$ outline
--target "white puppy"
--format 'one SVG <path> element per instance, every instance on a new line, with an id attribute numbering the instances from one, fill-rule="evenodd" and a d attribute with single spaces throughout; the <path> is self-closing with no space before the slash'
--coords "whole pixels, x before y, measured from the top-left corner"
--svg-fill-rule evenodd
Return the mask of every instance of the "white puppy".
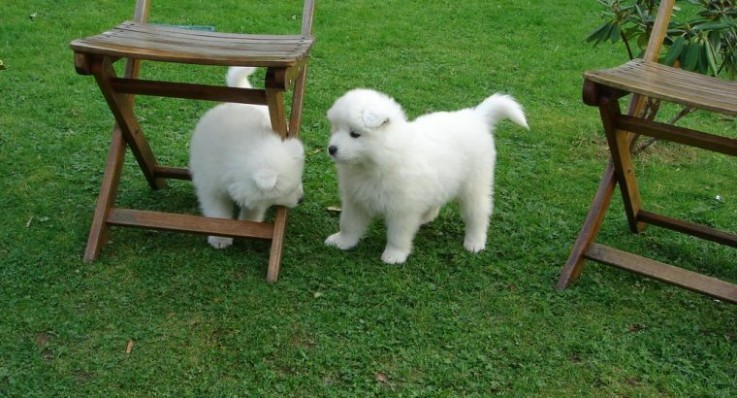
<path id="1" fill-rule="evenodd" d="M 293 138 L 282 141 L 272 128 L 266 107 L 245 104 L 225 103 L 210 109 L 199 121 L 194 131 L 190 147 L 190 171 L 202 212 L 206 217 L 223 218 L 234 218 L 234 204 L 240 208 L 239 220 L 262 221 L 268 208 L 274 205 L 295 207 L 303 196 L 302 175 L 304 163 L 304 150 L 300 140 Z M 253 72 L 253 68 L 230 68 L 226 82 L 231 86 L 250 88 L 248 76 Z M 208 241 L 214 248 L 223 248 L 232 244 L 232 238 L 209 236 Z"/>
<path id="2" fill-rule="evenodd" d="M 434 219 L 443 205 L 454 198 L 458 200 L 465 227 L 464 247 L 473 253 L 485 249 L 489 219 L 492 211 L 493 177 L 496 153 L 491 132 L 495 124 L 501 119 L 508 118 L 521 126 L 528 128 L 522 108 L 511 96 L 493 94 L 476 107 L 452 112 L 440 112 L 424 115 L 413 121 L 408 121 L 400 105 L 384 94 L 369 89 L 356 89 L 348 92 L 336 101 L 326 114 L 333 130 L 328 150 L 337 166 L 342 205 L 339 232 L 328 237 L 325 243 L 345 250 L 354 247 L 364 234 L 372 217 L 383 216 L 387 227 L 387 244 L 381 259 L 387 263 L 403 263 L 411 252 L 413 239 L 420 226 Z"/>

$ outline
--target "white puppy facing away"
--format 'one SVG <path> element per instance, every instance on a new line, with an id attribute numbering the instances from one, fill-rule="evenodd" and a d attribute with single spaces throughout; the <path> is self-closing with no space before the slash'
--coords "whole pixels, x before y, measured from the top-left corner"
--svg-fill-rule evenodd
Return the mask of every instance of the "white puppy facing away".
<path id="1" fill-rule="evenodd" d="M 440 112 L 427 114 L 408 122 L 401 106 L 385 94 L 367 89 L 354 89 L 341 96 L 326 113 L 333 129 L 328 150 L 337 166 L 342 210 L 340 218 L 340 231 L 328 237 L 324 243 L 345 250 L 354 247 L 363 236 L 372 218 L 379 216 L 384 218 L 387 229 L 387 244 L 381 258 L 385 263 L 403 263 L 411 252 L 413 239 L 420 226 L 433 220 L 442 206 L 451 200 L 457 199 L 465 226 L 464 248 L 472 252 L 479 252 L 485 248 L 490 215 L 492 210 L 494 168 L 496 155 L 492 132 L 494 124 L 507 117 L 520 126 L 528 128 L 523 109 L 510 95 L 494 94 L 475 107 L 452 112 Z"/>
<path id="2" fill-rule="evenodd" d="M 304 164 L 304 148 L 296 137 L 283 140 L 272 130 L 267 108 L 263 106 L 231 103 L 224 103 L 216 106 L 205 113 L 195 128 L 190 145 L 190 161 L 189 168 L 203 215 L 208 217 L 232 219 L 236 204 L 240 210 L 238 219 L 262 222 L 266 212 L 273 205 L 295 207 L 303 197 L 302 176 Z M 230 86 L 249 88 L 248 76 L 253 72 L 253 68 L 230 68 L 226 79 Z M 232 238 L 209 236 L 208 241 L 214 248 L 224 248 L 232 244 Z"/>

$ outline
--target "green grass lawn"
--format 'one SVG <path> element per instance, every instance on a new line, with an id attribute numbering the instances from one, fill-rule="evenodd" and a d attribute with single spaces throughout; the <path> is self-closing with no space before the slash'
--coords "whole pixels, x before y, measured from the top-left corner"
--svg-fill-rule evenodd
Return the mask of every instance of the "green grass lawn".
<path id="1" fill-rule="evenodd" d="M 513 0 L 423 1 L 319 0 L 315 17 L 316 44 L 311 58 L 302 134 L 308 153 L 305 175 L 306 202 L 291 213 L 279 283 L 265 283 L 268 243 L 242 240 L 223 252 L 212 249 L 202 236 L 115 228 L 99 260 L 85 265 L 82 256 L 107 152 L 112 118 L 92 77 L 76 75 L 68 43 L 75 38 L 96 34 L 132 16 L 133 0 L 5 1 L 0 20 L 0 130 L 0 397 L 221 397 L 453 397 L 520 396 L 733 397 L 737 391 L 737 307 L 591 262 L 576 285 L 562 292 L 553 288 L 591 201 L 607 159 L 597 111 L 581 103 L 582 71 L 620 64 L 627 55 L 621 47 L 586 45 L 583 38 L 600 23 L 600 6 L 594 0 Z M 496 197 L 487 250 L 474 256 L 462 248 L 463 227 L 454 204 L 417 235 L 414 253 L 404 266 L 387 266 L 380 261 L 386 229 L 377 222 L 357 249 L 345 252 L 323 246 L 323 239 L 338 229 L 338 217 L 327 208 L 340 205 L 334 167 L 325 152 L 329 131 L 324 112 L 341 93 L 358 86 L 380 89 L 395 97 L 410 115 L 472 106 L 497 90 L 514 95 L 526 108 L 530 132 L 504 121 L 496 132 L 498 153 Z M 645 199 L 656 210 L 736 232 L 737 198 L 735 160 L 658 142 L 637 162 Z M 215 26 L 220 31 L 293 32 L 299 30 L 299 2 L 158 0 L 151 11 L 153 22 Z M 654 228 L 634 237 L 629 231 L 617 196 L 599 241 L 737 282 L 737 251 Z M 190 129 L 211 103 L 140 97 L 138 104 L 145 128 L 162 163 L 185 166 Z M 151 191 L 129 155 L 118 202 L 122 205 L 196 213 L 196 200 L 190 183 L 176 182 L 163 191 Z M 144 67 L 143 74 L 221 82 L 224 68 Z M 684 121 L 734 136 L 735 121 L 696 113 Z"/>

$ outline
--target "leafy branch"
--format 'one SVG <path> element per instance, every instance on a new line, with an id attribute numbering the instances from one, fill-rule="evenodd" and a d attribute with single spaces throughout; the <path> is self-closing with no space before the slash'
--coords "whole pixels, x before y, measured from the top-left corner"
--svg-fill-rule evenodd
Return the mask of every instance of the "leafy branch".
<path id="1" fill-rule="evenodd" d="M 697 12 L 688 19 L 680 20 L 679 15 L 674 15 L 669 24 L 664 43 L 666 50 L 660 60 L 664 64 L 712 76 L 724 75 L 731 80 L 737 78 L 737 10 L 733 0 L 685 0 L 697 8 Z M 603 14 L 605 21 L 586 38 L 586 42 L 593 42 L 595 46 L 603 42 L 617 43 L 622 40 L 630 59 L 640 56 L 647 44 L 660 0 L 598 0 L 605 9 Z M 681 11 L 680 7 L 674 7 L 675 12 Z"/>

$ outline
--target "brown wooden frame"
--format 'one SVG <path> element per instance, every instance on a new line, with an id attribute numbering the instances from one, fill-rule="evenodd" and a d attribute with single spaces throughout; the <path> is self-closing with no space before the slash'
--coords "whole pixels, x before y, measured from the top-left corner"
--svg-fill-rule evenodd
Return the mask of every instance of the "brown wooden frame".
<path id="1" fill-rule="evenodd" d="M 111 226 L 137 227 L 233 237 L 244 237 L 271 240 L 271 246 L 266 281 L 275 282 L 279 274 L 287 220 L 287 209 L 277 206 L 273 223 L 267 223 L 209 218 L 201 216 L 119 208 L 115 205 L 126 148 L 130 148 L 152 190 L 165 187 L 167 179 L 191 179 L 187 168 L 163 166 L 159 164 L 137 120 L 134 109 L 134 95 L 144 95 L 268 105 L 273 130 L 283 138 L 299 135 L 309 52 L 313 42 L 312 25 L 315 0 L 304 0 L 301 34 L 291 36 L 231 34 L 196 31 L 147 23 L 152 0 L 137 0 L 133 21 L 125 22 L 102 34 L 75 40 L 70 43 L 77 72 L 84 75 L 93 75 L 115 119 L 110 149 L 83 260 L 90 262 L 98 258 Z M 143 60 L 154 62 L 165 62 L 220 66 L 250 66 L 266 68 L 264 89 L 247 89 L 187 83 L 142 80 L 137 77 Z M 112 64 L 122 59 L 127 60 L 123 76 L 117 77 Z M 290 117 L 286 117 L 285 92 L 293 90 Z"/>
<path id="2" fill-rule="evenodd" d="M 685 71 L 657 63 L 658 55 L 668 26 L 675 0 L 662 0 L 644 57 L 612 69 L 586 72 L 584 76 L 583 99 L 586 104 L 598 107 L 611 155 L 611 160 L 603 176 L 591 207 L 557 284 L 557 289 L 564 289 L 580 277 L 586 259 L 610 265 L 682 287 L 732 303 L 737 303 L 737 285 L 610 247 L 595 243 L 596 239 L 616 186 L 619 185 L 629 226 L 632 232 L 639 233 L 649 224 L 665 228 L 722 244 L 737 247 L 737 235 L 647 211 L 643 207 L 632 162 L 630 148 L 635 136 L 642 135 L 670 141 L 732 156 L 737 156 L 737 139 L 727 138 L 698 131 L 657 122 L 642 117 L 646 97 L 672 102 L 703 110 L 735 116 L 737 112 L 737 83 Z M 618 100 L 629 94 L 633 94 L 627 114 L 622 114 Z"/>

